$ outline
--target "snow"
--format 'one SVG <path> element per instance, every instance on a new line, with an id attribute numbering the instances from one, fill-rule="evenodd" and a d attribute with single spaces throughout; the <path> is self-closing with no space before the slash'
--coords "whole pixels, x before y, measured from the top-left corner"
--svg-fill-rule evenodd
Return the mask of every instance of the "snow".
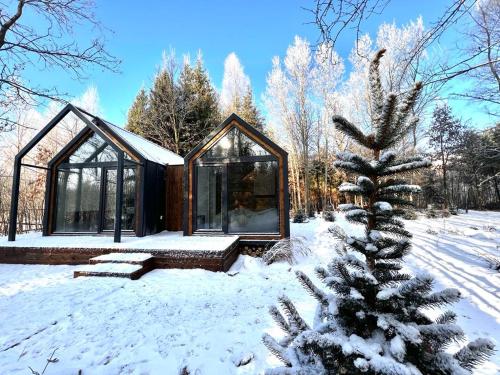
<path id="1" fill-rule="evenodd" d="M 376 209 L 375 210 L 384 212 L 391 211 L 392 211 L 392 206 L 388 202 L 382 201 L 377 201 L 379 202 L 374 202 L 376 203 L 372 206 Z"/>
<path id="2" fill-rule="evenodd" d="M 130 249 L 136 251 L 146 251 L 150 250 L 165 251 L 173 250 L 178 251 L 193 251 L 220 252 L 224 251 L 234 243 L 238 238 L 238 236 L 183 236 L 182 232 L 172 232 L 164 231 L 158 234 L 143 237 L 127 236 L 122 236 L 122 242 L 114 244 L 112 236 L 65 236 L 59 235 L 43 236 L 38 232 L 29 233 L 16 236 L 16 241 L 11 242 L 7 241 L 7 237 L 0 237 L 0 247 L 14 247 L 67 248 L 79 248 L 84 249 L 95 248 L 118 249 Z"/>
<path id="3" fill-rule="evenodd" d="M 84 265 L 80 266 L 74 271 L 85 272 L 93 272 L 106 273 L 125 274 L 129 274 L 137 271 L 142 269 L 141 265 L 130 264 L 124 263 L 98 263 L 100 264 Z"/>
<path id="4" fill-rule="evenodd" d="M 165 165 L 184 165 L 184 159 L 180 156 L 140 136 L 130 132 L 109 122 L 103 120 L 112 130 L 114 132 L 125 141 L 136 151 L 148 160 Z"/>
<path id="5" fill-rule="evenodd" d="M 143 262 L 153 257 L 152 254 L 146 253 L 109 253 L 92 258 L 92 260 L 100 261 L 117 262 Z"/>
<path id="6" fill-rule="evenodd" d="M 81 369 L 84 374 L 176 374 L 185 366 L 194 374 L 262 374 L 267 368 L 281 365 L 262 343 L 263 332 L 278 338 L 283 334 L 268 313 L 268 306 L 276 304 L 279 295 L 288 295 L 308 324 L 313 321 L 317 301 L 309 295 L 295 278 L 295 271 L 302 271 L 321 287 L 313 271 L 316 266 L 325 264 L 336 255 L 332 243 L 336 241 L 327 231 L 331 224 L 317 217 L 304 224 L 291 224 L 292 237 L 303 236 L 312 250 L 310 256 L 297 256 L 297 264 L 277 263 L 266 267 L 260 259 L 241 255 L 231 269 L 231 274 L 198 270 L 153 270 L 136 281 L 116 278 L 71 278 L 76 266 L 16 265 L 0 264 L 0 309 L 3 318 L 0 322 L 0 374 L 29 374 L 28 365 L 40 372 L 55 348 L 58 361 L 49 365 L 46 374 L 72 374 Z M 446 219 L 421 219 L 405 222 L 413 237 L 413 249 L 406 262 L 412 272 L 418 273 L 424 270 L 436 279 L 435 291 L 454 286 L 460 290 L 464 299 L 452 306 L 469 342 L 481 337 L 489 338 L 496 342 L 497 350 L 492 358 L 478 369 L 474 374 L 491 375 L 500 372 L 500 329 L 500 274 L 489 268 L 481 253 L 497 254 L 500 246 L 500 212 L 471 212 Z M 390 366 L 385 357 L 379 356 L 376 342 L 364 344 L 360 341 L 357 346 L 345 349 L 372 353 L 370 366 Z M 363 237 L 364 227 L 348 223 L 340 212 L 335 220 L 349 235 Z M 400 326 L 397 333 L 402 337 L 414 335 L 410 326 Z M 180 240 L 180 234 L 163 233 L 159 237 L 172 242 Z M 397 353 L 404 350 L 395 339 L 390 349 Z M 124 238 L 124 243 L 147 239 Z M 98 239 L 112 246 L 112 238 Z M 429 315 L 441 313 L 439 309 L 428 311 Z M 428 233 L 427 228 L 433 228 L 436 234 Z M 358 361 L 360 368 L 368 364 Z M 72 239 L 64 237 L 63 243 Z"/>

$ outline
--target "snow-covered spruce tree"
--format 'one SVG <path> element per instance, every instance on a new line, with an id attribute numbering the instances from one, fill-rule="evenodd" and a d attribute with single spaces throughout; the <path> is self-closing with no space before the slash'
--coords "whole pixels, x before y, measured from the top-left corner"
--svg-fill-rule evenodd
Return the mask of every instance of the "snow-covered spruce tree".
<path id="1" fill-rule="evenodd" d="M 396 177 L 429 166 L 429 162 L 420 157 L 402 159 L 389 149 L 397 143 L 418 120 L 410 115 L 421 88 L 420 82 L 399 102 L 397 94 L 389 93 L 385 99 L 380 79 L 379 62 L 385 51 L 381 49 L 372 61 L 369 74 L 373 128 L 373 134 L 366 135 L 344 118 L 336 116 L 333 120 L 337 128 L 370 151 L 370 158 L 348 153 L 338 154 L 337 167 L 359 176 L 356 184 L 343 183 L 341 191 L 362 196 L 366 206 L 344 205 L 347 220 L 365 225 L 366 231 L 363 237 L 348 236 L 338 227 L 332 227 L 332 232 L 340 239 L 335 250 L 340 254 L 325 268 L 316 268 L 317 275 L 332 292 L 326 292 L 319 288 L 301 271 L 296 272 L 299 281 L 319 302 L 312 327 L 301 317 L 292 302 L 285 295 L 279 299 L 281 310 L 273 305 L 269 311 L 286 336 L 278 341 L 266 333 L 263 338 L 265 345 L 284 363 L 284 367 L 269 370 L 268 374 L 466 374 L 493 352 L 493 344 L 484 338 L 473 341 L 454 354 L 444 351 L 449 344 L 460 340 L 465 336 L 459 326 L 455 324 L 456 315 L 448 310 L 434 320 L 424 313 L 425 309 L 435 309 L 459 300 L 459 292 L 454 288 L 432 293 L 433 280 L 429 275 L 412 276 L 402 271 L 402 259 L 410 250 L 410 235 L 398 217 L 409 203 L 403 196 L 420 191 L 418 186 L 410 185 Z"/>

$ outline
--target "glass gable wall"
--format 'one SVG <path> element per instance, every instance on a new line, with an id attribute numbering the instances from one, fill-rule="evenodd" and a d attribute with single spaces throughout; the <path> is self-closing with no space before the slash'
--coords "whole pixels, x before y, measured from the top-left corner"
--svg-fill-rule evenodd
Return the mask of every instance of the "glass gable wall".
<path id="1" fill-rule="evenodd" d="M 117 154 L 114 149 L 97 135 L 93 133 L 84 142 L 57 167 L 56 203 L 54 232 L 77 232 L 96 233 L 104 231 L 110 231 L 114 229 L 116 202 Z M 124 169 L 122 217 L 122 230 L 129 231 L 135 230 L 136 177 L 135 166 L 126 165 Z"/>
<path id="2" fill-rule="evenodd" d="M 195 230 L 201 231 L 208 230 L 216 230 L 227 233 L 279 233 L 278 163 L 277 158 L 251 139 L 237 128 L 233 127 L 196 161 L 195 177 L 196 193 L 196 216 L 194 220 Z"/>

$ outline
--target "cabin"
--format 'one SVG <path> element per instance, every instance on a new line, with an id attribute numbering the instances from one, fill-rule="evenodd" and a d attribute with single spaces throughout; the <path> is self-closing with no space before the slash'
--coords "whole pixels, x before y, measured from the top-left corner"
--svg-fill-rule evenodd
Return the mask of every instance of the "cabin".
<path id="1" fill-rule="evenodd" d="M 123 237 L 141 237 L 155 235 L 164 231 L 179 232 L 185 237 L 198 236 L 199 251 L 203 251 L 204 243 L 215 243 L 217 239 L 208 240 L 207 237 L 226 237 L 235 239 L 225 251 L 232 250 L 237 242 L 239 246 L 267 246 L 290 235 L 287 163 L 287 153 L 264 135 L 236 115 L 231 115 L 184 158 L 160 146 L 73 105 L 69 104 L 19 152 L 15 159 L 8 241 L 15 241 L 21 168 L 25 166 L 46 169 L 45 203 L 43 221 L 43 236 L 112 236 L 115 243 L 121 243 Z M 23 158 L 59 123 L 70 115 L 82 124 L 82 130 L 50 160 L 47 166 L 37 166 L 23 163 Z"/>

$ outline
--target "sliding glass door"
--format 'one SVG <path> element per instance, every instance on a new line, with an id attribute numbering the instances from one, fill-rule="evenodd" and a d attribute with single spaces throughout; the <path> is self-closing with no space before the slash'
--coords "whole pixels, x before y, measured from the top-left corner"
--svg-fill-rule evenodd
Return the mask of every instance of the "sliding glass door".
<path id="1" fill-rule="evenodd" d="M 99 224 L 99 210 L 101 183 L 101 168 L 80 168 L 76 169 L 59 170 L 57 181 L 57 200 L 56 223 L 56 231 L 61 232 L 97 232 Z"/>
<path id="2" fill-rule="evenodd" d="M 204 164 L 196 166 L 196 200 L 194 224 L 197 231 L 218 231 L 226 233 L 279 233 L 278 188 L 278 161 L 266 161 L 250 162 L 229 162 L 217 165 Z"/>
<path id="3" fill-rule="evenodd" d="M 227 204 L 228 210 L 228 233 L 274 233 L 279 231 L 278 225 L 279 221 L 277 187 L 277 173 L 278 167 L 276 161 L 270 161 L 266 162 L 255 162 L 229 163 L 227 168 L 228 182 L 228 200 Z"/>
<path id="4" fill-rule="evenodd" d="M 129 168 L 124 168 L 123 187 L 122 216 L 122 230 L 134 230 L 135 226 L 135 169 Z M 117 169 L 105 169 L 105 183 L 103 219 L 103 230 L 114 230 L 115 215 L 116 209 L 116 191 Z"/>
<path id="5" fill-rule="evenodd" d="M 197 187 L 196 224 L 197 230 L 222 230 L 223 220 L 223 204 L 222 200 L 223 188 L 223 166 L 197 166 L 196 171 Z"/>

